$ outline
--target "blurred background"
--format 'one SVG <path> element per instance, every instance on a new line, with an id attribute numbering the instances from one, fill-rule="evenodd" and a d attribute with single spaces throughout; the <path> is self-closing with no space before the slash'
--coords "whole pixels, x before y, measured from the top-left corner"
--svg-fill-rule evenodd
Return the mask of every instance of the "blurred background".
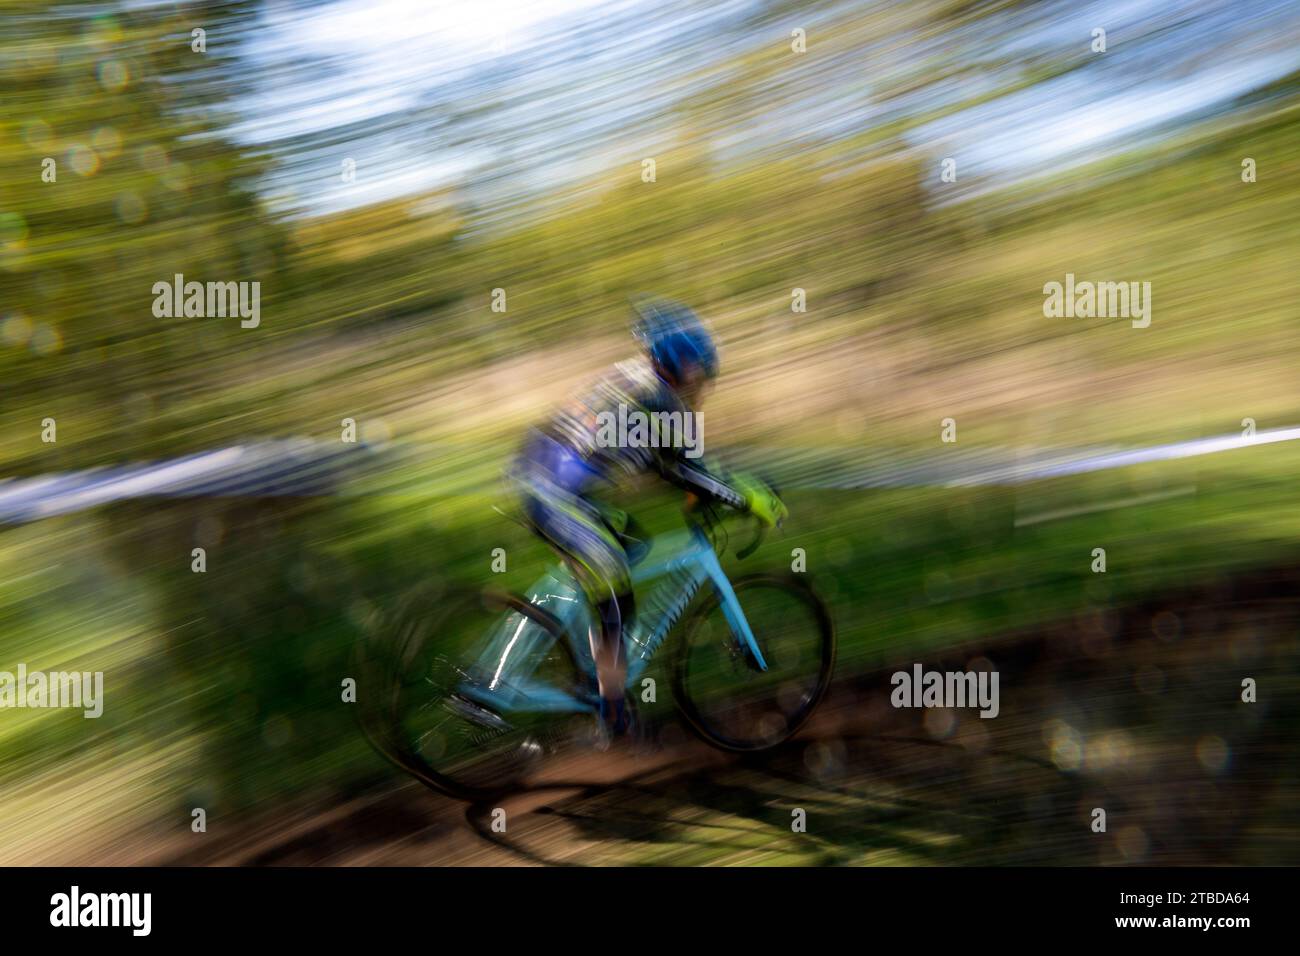
<path id="1" fill-rule="evenodd" d="M 1119 863 L 1300 863 L 1296 447 L 1293 441 L 1021 483 L 952 484 L 957 464 L 1099 448 L 1133 448 L 1300 424 L 1300 8 L 1289 2 L 660 2 L 629 0 L 138 3 L 8 3 L 0 42 L 0 476 L 12 482 L 288 437 L 338 444 L 342 418 L 353 418 L 373 460 L 329 495 L 144 498 L 0 526 L 0 669 L 104 671 L 105 715 L 53 710 L 0 711 L 0 861 L 7 864 L 220 862 Z M 647 290 L 691 302 L 719 333 L 723 374 L 707 408 L 706 451 L 813 462 L 788 492 L 791 520 L 748 564 L 783 566 L 798 546 L 840 629 L 839 686 L 805 740 L 762 767 L 722 760 L 667 735 L 669 760 L 609 764 L 604 784 L 524 817 L 507 844 L 464 829 L 464 812 L 400 779 L 366 748 L 338 696 L 351 645 L 404 590 L 426 581 L 485 583 L 494 547 L 508 550 L 507 586 L 523 587 L 544 568 L 546 549 L 493 512 L 497 477 L 526 427 L 583 379 L 631 353 L 627 296 Z M 1002 716 L 888 709 L 889 671 L 984 658 L 1002 670 Z M 1152 321 L 1044 317 L 1044 284 L 1082 279 L 1151 282 Z M 260 281 L 262 318 L 155 318 L 153 283 Z M 650 487 L 630 498 L 650 528 L 675 527 L 680 500 Z M 830 823 L 798 841 L 787 830 L 793 800 Z M 861 488 L 829 480 L 830 462 L 862 471 Z M 1110 833 L 1087 830 L 1092 806 L 1113 807 Z M 1259 681 L 1259 703 L 1239 703 L 1242 678 Z M 192 548 L 208 549 L 207 573 L 190 572 Z M 206 808 L 208 833 L 190 831 L 192 808 Z M 57 443 L 41 442 L 43 419 L 57 420 Z M 871 482 L 902 463 L 908 480 Z"/>

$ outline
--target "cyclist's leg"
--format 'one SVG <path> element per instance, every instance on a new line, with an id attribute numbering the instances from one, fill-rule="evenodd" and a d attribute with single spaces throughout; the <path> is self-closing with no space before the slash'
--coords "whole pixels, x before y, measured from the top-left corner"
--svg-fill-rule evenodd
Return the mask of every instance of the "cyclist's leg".
<path id="1" fill-rule="evenodd" d="M 601 501 L 590 501 L 599 511 L 605 525 L 615 536 L 626 556 L 628 565 L 634 566 L 645 557 L 651 549 L 652 543 L 650 535 L 630 513 Z"/>
<path id="2" fill-rule="evenodd" d="M 592 606 L 596 609 L 600 624 L 599 634 L 592 636 L 602 710 L 618 729 L 622 729 L 624 693 L 627 666 L 623 633 L 630 625 L 635 610 L 627 556 L 618 538 L 605 522 L 598 507 L 577 496 L 530 496 L 525 497 L 525 513 L 535 530 L 570 562 Z"/>

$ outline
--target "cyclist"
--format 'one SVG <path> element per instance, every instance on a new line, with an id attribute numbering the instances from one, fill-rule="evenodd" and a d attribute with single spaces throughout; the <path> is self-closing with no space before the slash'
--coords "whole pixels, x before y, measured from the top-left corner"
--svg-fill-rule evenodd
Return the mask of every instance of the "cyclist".
<path id="1" fill-rule="evenodd" d="M 574 396 L 544 423 L 531 429 L 512 471 L 521 489 L 524 513 L 531 527 L 572 566 L 600 621 L 600 634 L 592 636 L 603 722 L 611 734 L 625 734 L 629 723 L 624 697 L 626 657 L 622 633 L 633 621 L 634 605 L 629 568 L 649 547 L 628 515 L 603 501 L 606 492 L 624 478 L 650 471 L 704 499 L 749 512 L 770 528 L 787 514 L 785 506 L 761 481 L 704 465 L 698 448 L 688 449 L 662 432 L 661 423 L 671 420 L 656 413 L 696 415 L 718 370 L 717 352 L 708 329 L 687 306 L 669 300 L 653 299 L 636 303 L 633 335 L 644 348 L 644 357 L 615 365 L 594 383 Z M 611 441 L 607 423 L 640 412 L 654 439 Z"/>

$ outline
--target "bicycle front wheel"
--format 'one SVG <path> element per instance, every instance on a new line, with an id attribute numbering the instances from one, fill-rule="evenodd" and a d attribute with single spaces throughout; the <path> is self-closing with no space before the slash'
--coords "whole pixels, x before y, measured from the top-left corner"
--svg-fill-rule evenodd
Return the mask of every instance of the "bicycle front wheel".
<path id="1" fill-rule="evenodd" d="M 786 741 L 807 721 L 829 686 L 835 658 L 835 633 L 829 610 L 804 579 L 796 576 L 754 575 L 731 582 L 767 668 L 761 667 L 748 648 L 733 634 L 716 593 L 687 621 L 678 648 L 674 680 L 675 702 L 690 728 L 710 745 L 732 751 L 763 751 Z"/>

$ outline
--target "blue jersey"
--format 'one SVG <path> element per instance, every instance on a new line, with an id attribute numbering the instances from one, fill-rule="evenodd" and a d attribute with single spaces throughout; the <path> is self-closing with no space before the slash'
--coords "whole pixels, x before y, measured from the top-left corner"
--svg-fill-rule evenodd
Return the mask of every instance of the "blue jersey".
<path id="1" fill-rule="evenodd" d="M 563 404 L 547 421 L 532 430 L 516 469 L 542 486 L 567 495 L 588 496 L 631 476 L 652 472 L 693 493 L 741 509 L 746 501 L 727 481 L 721 472 L 707 466 L 701 456 L 702 416 L 688 408 L 673 389 L 644 359 L 619 363 Z"/>

